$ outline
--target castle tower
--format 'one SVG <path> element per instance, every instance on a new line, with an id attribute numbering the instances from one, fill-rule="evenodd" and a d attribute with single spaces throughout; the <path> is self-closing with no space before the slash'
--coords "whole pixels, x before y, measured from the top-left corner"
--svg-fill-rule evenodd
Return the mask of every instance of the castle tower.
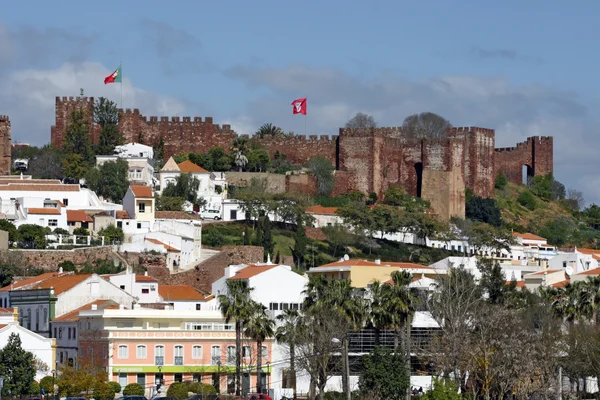
<path id="1" fill-rule="evenodd" d="M 10 175 L 11 171 L 11 124 L 8 116 L 4 115 L 0 115 L 0 147 L 1 145 L 0 154 L 0 174 L 5 175 Z"/>
<path id="2" fill-rule="evenodd" d="M 51 128 L 51 144 L 60 148 L 63 144 L 63 136 L 69 123 L 72 112 L 79 109 L 84 111 L 88 120 L 92 137 L 92 143 L 97 143 L 96 130 L 93 125 L 94 105 L 94 97 L 62 97 L 56 97 L 55 116 L 55 124 Z"/>

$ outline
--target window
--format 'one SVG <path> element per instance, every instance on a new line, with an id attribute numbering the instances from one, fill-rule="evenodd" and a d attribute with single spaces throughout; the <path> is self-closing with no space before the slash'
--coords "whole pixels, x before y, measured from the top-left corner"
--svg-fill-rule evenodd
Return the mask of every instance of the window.
<path id="1" fill-rule="evenodd" d="M 235 346 L 230 346 L 227 346 L 227 356 L 226 354 L 227 361 L 225 361 L 229 364 L 232 364 L 236 362 L 236 350 Z"/>
<path id="2" fill-rule="evenodd" d="M 36 309 L 36 331 L 39 331 L 40 315 L 39 309 Z"/>
<path id="3" fill-rule="evenodd" d="M 136 358 L 139 359 L 146 359 L 147 357 L 147 350 L 145 345 L 138 345 L 136 349 Z"/>
<path id="4" fill-rule="evenodd" d="M 122 221 L 117 221 L 117 226 L 118 228 L 122 228 Z"/>
<path id="5" fill-rule="evenodd" d="M 149 285 L 143 285 L 141 291 L 142 294 L 148 294 L 150 290 L 149 287 Z"/>
<path id="6" fill-rule="evenodd" d="M 48 226 L 55 227 L 58 225 L 58 220 L 56 219 L 49 219 L 48 222 Z"/>
<path id="7" fill-rule="evenodd" d="M 192 358 L 195 359 L 202 359 L 202 346 L 194 345 L 192 351 Z"/>
<path id="8" fill-rule="evenodd" d="M 174 348 L 174 365 L 183 365 L 183 355 L 184 349 L 182 345 L 176 345 Z"/>
<path id="9" fill-rule="evenodd" d="M 141 229 L 142 225 L 139 221 L 137 224 L 137 229 Z"/>
<path id="10" fill-rule="evenodd" d="M 145 373 L 138 373 L 137 376 L 137 383 L 143 387 L 145 387 L 146 383 L 146 377 Z"/>
<path id="11" fill-rule="evenodd" d="M 32 320 L 32 314 L 31 309 L 28 309 L 27 312 L 27 321 L 28 329 L 31 330 Z"/>
<path id="12" fill-rule="evenodd" d="M 71 221 L 68 221 L 67 224 L 69 226 L 75 226 L 75 222 Z"/>
<path id="13" fill-rule="evenodd" d="M 221 361 L 221 350 L 220 346 L 215 345 L 217 346 L 212 346 L 211 351 L 211 361 L 212 365 L 217 365 L 217 363 Z"/>
<path id="14" fill-rule="evenodd" d="M 118 350 L 118 358 L 120 359 L 124 359 L 128 358 L 128 349 L 127 345 L 119 345 Z"/>
<path id="15" fill-rule="evenodd" d="M 61 339 L 62 339 L 63 329 L 61 326 L 58 331 L 58 338 Z"/>
<path id="16" fill-rule="evenodd" d="M 123 290 L 125 290 L 126 285 L 125 287 L 125 285 L 120 285 L 120 289 Z"/>
<path id="17" fill-rule="evenodd" d="M 270 303 L 269 308 L 271 310 L 275 311 L 279 310 L 279 303 Z"/>
<path id="18" fill-rule="evenodd" d="M 58 328 L 54 327 L 54 338 L 57 338 L 57 329 Z"/>
<path id="19" fill-rule="evenodd" d="M 138 204 L 138 209 L 139 213 L 145 213 L 145 203 L 141 202 L 139 203 Z"/>
<path id="20" fill-rule="evenodd" d="M 251 357 L 251 350 L 250 346 L 243 346 L 242 351 L 242 357 L 246 359 L 252 358 Z"/>
<path id="21" fill-rule="evenodd" d="M 163 345 L 158 345 L 156 346 L 155 347 L 155 355 L 158 356 L 164 356 L 165 349 Z"/>
<path id="22" fill-rule="evenodd" d="M 64 360 L 63 352 L 58 353 L 60 354 L 60 363 L 62 364 Z"/>
<path id="23" fill-rule="evenodd" d="M 267 346 L 262 346 L 262 354 L 261 356 L 263 359 L 264 360 L 268 358 L 268 350 Z"/>
<path id="24" fill-rule="evenodd" d="M 127 386 L 127 373 L 119 373 L 118 379 L 119 383 L 122 388 L 126 388 L 124 387 Z"/>
<path id="25" fill-rule="evenodd" d="M 174 376 L 174 382 L 182 382 L 183 380 L 183 374 L 181 373 L 175 373 Z"/>
<path id="26" fill-rule="evenodd" d="M 62 203 L 65 205 L 63 206 L 68 206 L 69 202 L 68 198 L 63 198 Z"/>
<path id="27" fill-rule="evenodd" d="M 43 310 L 43 314 L 42 327 L 46 327 L 46 326 L 48 319 L 48 311 L 45 307 Z M 6 305 L 5 303 L 5 307 L 6 309 Z"/>
<path id="28" fill-rule="evenodd" d="M 102 348 L 103 359 L 106 359 L 108 354 L 108 349 L 107 345 L 103 345 Z"/>
<path id="29" fill-rule="evenodd" d="M 68 334 L 68 338 L 70 341 L 71 337 L 71 328 L 69 327 L 67 328 Z"/>
<path id="30" fill-rule="evenodd" d="M 192 381 L 195 382 L 202 382 L 202 374 L 200 373 L 193 373 L 192 376 Z"/>
<path id="31" fill-rule="evenodd" d="M 197 311 L 201 310 L 201 304 L 196 304 L 196 309 Z"/>
<path id="32" fill-rule="evenodd" d="M 76 329 L 78 328 L 74 327 L 73 330 L 73 339 L 76 339 L 77 337 Z"/>

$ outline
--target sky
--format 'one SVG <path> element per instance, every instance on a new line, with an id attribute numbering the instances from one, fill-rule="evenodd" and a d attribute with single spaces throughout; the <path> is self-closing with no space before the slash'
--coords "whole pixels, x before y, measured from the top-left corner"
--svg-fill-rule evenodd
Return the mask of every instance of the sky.
<path id="1" fill-rule="evenodd" d="M 442 115 L 455 126 L 475 126 L 496 129 L 496 147 L 512 146 L 530 136 L 554 136 L 555 177 L 567 187 L 583 191 L 587 203 L 600 203 L 600 175 L 596 173 L 599 117 L 598 49 L 600 1 L 582 0 L 569 4 L 559 0 L 501 0 L 341 1 L 335 0 L 271 1 L 175 1 L 105 1 L 99 2 L 30 0 L 5 6 L 0 16 L 0 113 L 10 116 L 13 142 L 41 145 L 49 143 L 56 96 L 77 96 L 83 88 L 85 96 L 106 96 L 124 108 L 139 108 L 144 116 L 212 116 L 216 124 L 230 124 L 238 134 L 252 134 L 262 123 L 272 123 L 299 134 L 337 135 L 340 127 L 358 111 L 373 115 L 379 126 L 400 126 L 407 115 L 427 111 Z M 291 100 L 308 97 L 308 117 L 292 116 Z M 123 76 L 122 97 L 120 84 L 104 85 L 102 80 L 122 63 Z"/>

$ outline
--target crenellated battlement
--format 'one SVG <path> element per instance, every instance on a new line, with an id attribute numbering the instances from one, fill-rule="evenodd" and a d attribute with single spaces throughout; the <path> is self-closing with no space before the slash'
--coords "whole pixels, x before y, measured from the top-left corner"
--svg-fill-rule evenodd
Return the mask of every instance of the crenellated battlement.
<path id="1" fill-rule="evenodd" d="M 0 115 L 0 123 L 6 123 L 10 124 L 10 120 L 8 116 L 6 115 Z"/>
<path id="2" fill-rule="evenodd" d="M 533 136 L 527 138 L 526 141 L 520 142 L 515 145 L 517 146 L 510 147 L 496 148 L 495 151 L 500 153 L 504 152 L 508 152 L 526 149 L 536 144 L 539 145 L 548 145 L 553 146 L 553 137 L 549 136 Z"/>

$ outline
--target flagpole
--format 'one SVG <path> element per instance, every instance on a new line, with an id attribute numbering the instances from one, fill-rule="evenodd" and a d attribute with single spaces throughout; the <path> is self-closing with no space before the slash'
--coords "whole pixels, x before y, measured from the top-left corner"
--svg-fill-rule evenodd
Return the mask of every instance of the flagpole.
<path id="1" fill-rule="evenodd" d="M 121 107 L 123 110 L 125 109 L 123 105 L 123 84 L 122 67 L 122 60 L 120 63 L 120 71 L 121 75 L 120 79 L 121 87 Z"/>
<path id="2" fill-rule="evenodd" d="M 305 105 L 306 109 L 305 118 L 305 137 L 307 134 L 307 100 L 304 101 L 306 101 Z M 308 98 L 306 97 L 305 97 L 306 99 Z"/>

